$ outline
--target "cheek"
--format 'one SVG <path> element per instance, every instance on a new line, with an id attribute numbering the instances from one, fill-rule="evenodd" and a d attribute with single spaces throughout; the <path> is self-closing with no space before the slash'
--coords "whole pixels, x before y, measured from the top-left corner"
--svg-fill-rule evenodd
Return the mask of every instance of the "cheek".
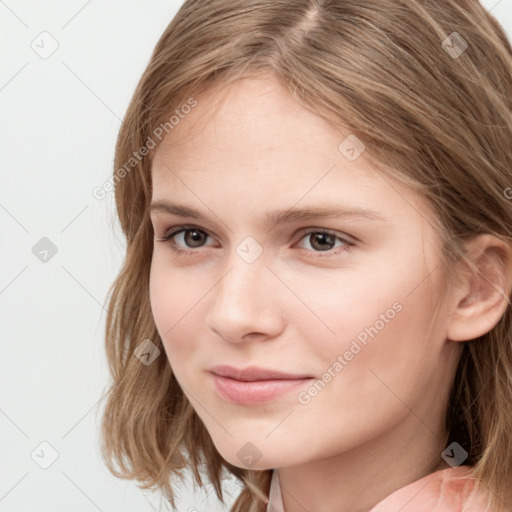
<path id="1" fill-rule="evenodd" d="M 428 333 L 435 310 L 435 297 L 431 287 L 433 277 L 425 278 L 429 271 L 425 269 L 422 253 L 410 255 L 410 260 L 398 259 L 382 271 L 382 267 L 368 270 L 364 275 L 351 276 L 330 289 L 335 291 L 324 296 L 310 297 L 311 309 L 336 333 L 328 332 L 318 321 L 303 322 L 302 332 L 305 339 L 316 340 L 309 347 L 309 360 L 323 361 L 324 373 L 330 369 L 336 376 L 337 383 L 330 388 L 337 393 L 352 388 L 359 399 L 367 403 L 370 397 L 381 396 L 381 391 L 386 392 L 378 377 L 382 377 L 393 389 L 408 391 L 404 386 L 409 386 L 413 395 L 429 373 L 434 371 L 443 345 L 442 330 L 434 331 L 430 337 Z M 338 356 L 342 357 L 341 365 L 334 366 L 339 360 Z"/>
<path id="2" fill-rule="evenodd" d="M 168 268 L 154 259 L 151 269 L 149 284 L 149 291 L 151 308 L 156 327 L 163 343 L 165 351 L 173 369 L 176 369 L 177 377 L 184 365 L 179 363 L 187 362 L 189 355 L 195 350 L 200 336 L 193 335 L 194 323 L 189 320 L 197 313 L 196 309 L 200 307 L 200 298 L 205 292 L 196 288 L 190 278 L 186 279 L 185 275 Z"/>
<path id="3" fill-rule="evenodd" d="M 360 337 L 364 342 L 366 329 L 375 325 L 379 332 L 389 331 L 389 324 L 399 325 L 407 331 L 410 325 L 430 319 L 430 315 L 433 299 L 426 282 L 418 286 L 424 280 L 426 272 L 420 260 L 406 261 L 401 258 L 399 266 L 394 262 L 395 267 L 381 263 L 365 266 L 365 271 L 354 270 L 340 271 L 337 276 L 317 274 L 312 280 L 310 275 L 300 276 L 294 279 L 294 288 L 303 301 L 290 300 L 289 305 L 283 305 L 288 310 L 289 322 L 301 324 L 301 328 L 311 333 L 315 331 L 322 335 L 326 346 L 342 348 L 344 343 L 362 333 Z M 309 308 L 309 312 L 304 308 L 304 304 Z"/>
<path id="4" fill-rule="evenodd" d="M 154 249 L 150 272 L 149 288 L 151 307 L 155 321 L 159 330 L 160 334 L 179 327 L 179 322 L 197 301 L 201 291 L 194 280 L 190 278 L 190 271 L 180 269 L 172 265 L 167 253 L 170 249 L 159 247 Z"/>
<path id="5" fill-rule="evenodd" d="M 354 307 L 338 314 L 338 323 L 342 323 L 335 337 L 317 337 L 317 345 L 309 345 L 304 356 L 315 364 L 317 381 L 298 398 L 301 422 L 311 431 L 318 427 L 320 417 L 326 441 L 318 440 L 317 450 L 331 450 L 334 445 L 344 449 L 354 443 L 364 442 L 401 421 L 408 413 L 408 407 L 415 407 L 437 379 L 436 372 L 444 370 L 438 367 L 438 354 L 430 348 L 426 333 L 431 315 L 420 307 L 417 297 L 408 296 L 392 293 L 381 297 L 382 301 L 373 298 L 371 308 L 367 307 L 362 311 Z"/>

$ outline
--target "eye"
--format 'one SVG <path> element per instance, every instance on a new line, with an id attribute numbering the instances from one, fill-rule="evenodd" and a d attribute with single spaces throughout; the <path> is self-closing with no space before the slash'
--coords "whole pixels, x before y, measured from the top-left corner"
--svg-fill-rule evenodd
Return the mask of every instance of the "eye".
<path id="1" fill-rule="evenodd" d="M 187 247 L 195 248 L 200 247 L 202 242 L 208 235 L 205 231 L 194 226 L 183 225 L 185 226 L 176 226 L 167 231 L 162 238 L 157 239 L 157 241 L 166 242 L 170 245 L 172 250 L 177 254 L 191 255 L 191 253 L 196 252 L 185 249 L 181 249 L 176 243 L 175 239 L 178 235 L 182 235 Z"/>
<path id="2" fill-rule="evenodd" d="M 317 228 L 310 228 L 300 239 L 308 242 L 309 246 L 313 248 L 313 252 L 329 252 L 328 257 L 334 256 L 350 250 L 356 244 L 344 237 L 339 236 L 335 233 L 328 230 Z M 330 252 L 336 240 L 341 241 L 341 246 L 336 252 Z"/>
<path id="3" fill-rule="evenodd" d="M 178 255 L 190 256 L 199 251 L 193 250 L 200 248 L 209 236 L 207 232 L 193 225 L 183 225 L 171 228 L 165 233 L 163 237 L 157 239 L 157 241 L 168 243 L 173 251 Z M 307 232 L 302 234 L 300 241 L 305 240 L 313 250 L 306 250 L 306 252 L 310 252 L 329 253 L 325 256 L 331 257 L 350 250 L 355 243 L 328 230 L 317 228 L 310 228 Z M 180 247 L 175 240 L 178 235 L 182 235 L 182 241 L 185 242 L 185 248 Z M 341 242 L 341 248 L 338 244 L 338 250 L 333 252 L 332 250 L 337 239 Z"/>

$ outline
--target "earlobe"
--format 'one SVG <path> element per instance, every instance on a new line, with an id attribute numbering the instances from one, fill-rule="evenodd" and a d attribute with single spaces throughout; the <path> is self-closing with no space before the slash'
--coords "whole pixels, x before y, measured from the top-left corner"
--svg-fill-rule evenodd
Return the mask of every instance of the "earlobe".
<path id="1" fill-rule="evenodd" d="M 450 317 L 447 332 L 447 338 L 452 341 L 466 341 L 475 339 L 491 331 L 501 318 L 510 305 L 510 297 L 512 286 L 512 246 L 493 235 L 485 234 L 476 236 L 468 245 L 468 256 L 478 270 L 469 269 L 466 265 L 461 278 L 461 284 L 457 291 L 458 295 L 454 296 L 455 307 Z"/>

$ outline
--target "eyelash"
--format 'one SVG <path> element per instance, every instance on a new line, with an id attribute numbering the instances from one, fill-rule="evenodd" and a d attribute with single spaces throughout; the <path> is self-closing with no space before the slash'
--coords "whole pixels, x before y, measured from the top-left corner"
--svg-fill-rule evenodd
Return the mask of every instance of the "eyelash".
<path id="1" fill-rule="evenodd" d="M 209 234 L 204 230 L 196 226 L 190 225 L 180 225 L 169 229 L 162 238 L 158 238 L 157 241 L 166 243 L 170 246 L 172 251 L 177 255 L 187 256 L 193 256 L 201 248 L 187 250 L 187 249 L 178 248 L 173 238 L 177 235 L 183 232 L 190 231 L 198 231 L 209 236 Z M 335 252 L 331 253 L 332 249 L 328 251 L 312 251 L 304 249 L 306 252 L 329 253 L 329 256 L 318 256 L 321 257 L 333 257 L 346 252 L 350 252 L 355 244 L 347 239 L 339 236 L 334 232 L 320 228 L 310 228 L 307 232 L 303 233 L 300 240 L 313 233 L 318 233 L 330 235 L 334 235 L 337 239 L 342 241 L 346 245 L 340 248 Z"/>

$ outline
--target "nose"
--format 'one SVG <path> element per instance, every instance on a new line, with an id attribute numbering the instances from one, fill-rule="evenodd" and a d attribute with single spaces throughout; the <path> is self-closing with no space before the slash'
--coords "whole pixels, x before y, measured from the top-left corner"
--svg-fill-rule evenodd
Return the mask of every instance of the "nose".
<path id="1" fill-rule="evenodd" d="M 219 280 L 211 292 L 210 305 L 206 318 L 206 323 L 209 328 L 225 340 L 234 343 L 247 341 L 256 337 L 263 339 L 276 337 L 281 331 L 283 327 L 283 319 L 279 300 L 284 297 L 284 286 L 267 266 L 267 262 L 261 257 L 251 263 L 245 261 L 233 250 L 233 254 Z"/>

